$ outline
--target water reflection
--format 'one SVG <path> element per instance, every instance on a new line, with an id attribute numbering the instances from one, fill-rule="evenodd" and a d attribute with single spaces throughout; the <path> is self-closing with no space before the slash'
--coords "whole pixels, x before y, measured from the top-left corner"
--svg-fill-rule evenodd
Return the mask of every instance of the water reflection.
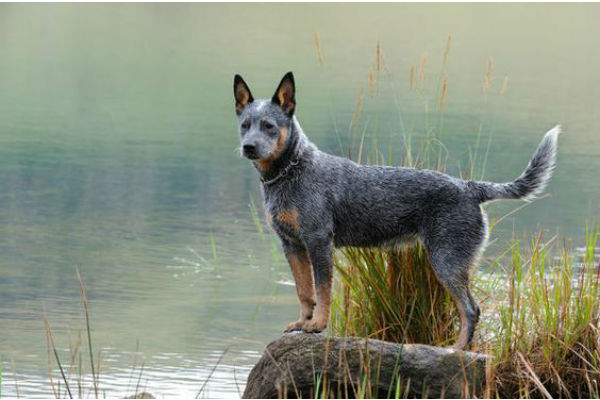
<path id="1" fill-rule="evenodd" d="M 542 230 L 563 235 L 575 245 L 582 242 L 584 223 L 599 212 L 600 122 L 597 118 L 600 57 L 597 48 L 599 6 L 595 4 L 442 4 L 314 5 L 165 4 L 0 4 L 0 180 L 0 350 L 4 395 L 16 395 L 13 360 L 21 396 L 49 396 L 45 334 L 41 317 L 44 305 L 63 359 L 68 359 L 69 334 L 73 340 L 85 326 L 75 268 L 79 268 L 89 290 L 94 346 L 102 349 L 101 386 L 111 397 L 130 393 L 142 359 L 146 359 L 140 386 L 157 395 L 195 395 L 225 348 L 231 347 L 205 388 L 207 397 L 237 396 L 236 378 L 240 385 L 265 345 L 296 315 L 295 289 L 275 238 L 258 233 L 247 204 L 260 201 L 255 171 L 238 154 L 231 91 L 232 74 L 242 72 L 257 96 L 270 96 L 283 72 L 293 68 L 298 82 L 298 116 L 308 136 L 324 150 L 342 154 L 365 133 L 365 155 L 379 148 L 400 162 L 406 133 L 419 140 L 434 128 L 446 147 L 448 171 L 457 174 L 467 169 L 473 153 L 488 155 L 478 161 L 488 179 L 505 181 L 519 175 L 545 131 L 559 121 L 566 127 L 559 144 L 558 167 L 548 190 L 553 196 L 524 208 L 494 228 L 491 255 L 512 236 Z M 382 44 L 385 65 L 372 100 L 366 79 L 378 40 Z M 423 90 L 410 90 L 409 70 L 418 67 L 425 52 L 428 60 Z M 443 115 L 436 111 L 440 78 L 448 75 L 448 92 Z M 491 55 L 495 61 L 489 94 L 482 96 L 483 73 Z M 487 207 L 493 218 L 512 210 L 517 203 L 503 202 Z M 453 38 L 446 70 L 442 70 L 442 52 L 447 35 Z M 361 115 L 350 129 L 361 85 L 364 93 Z M 314 47 L 313 28 L 319 32 L 323 56 L 321 67 Z M 505 75 L 509 77 L 507 93 L 500 95 Z M 141 353 L 135 365 L 132 356 L 138 342 Z M 90 382 L 89 370 L 84 370 L 84 381 Z"/>

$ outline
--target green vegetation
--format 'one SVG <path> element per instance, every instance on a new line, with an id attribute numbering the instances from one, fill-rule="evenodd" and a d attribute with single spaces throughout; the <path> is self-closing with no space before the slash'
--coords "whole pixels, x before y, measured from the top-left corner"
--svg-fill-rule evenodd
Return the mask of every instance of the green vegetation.
<path id="1" fill-rule="evenodd" d="M 55 343 L 52 329 L 45 310 L 43 317 L 47 342 L 48 366 L 48 375 L 51 391 L 55 398 L 81 398 L 90 397 L 95 398 L 106 397 L 107 389 L 100 386 L 100 376 L 102 354 L 99 350 L 94 358 L 91 323 L 91 313 L 86 291 L 85 283 L 78 270 L 76 271 L 85 319 L 85 334 L 87 341 L 90 377 L 84 368 L 85 354 L 81 329 L 79 331 L 76 343 L 72 343 L 69 336 L 68 353 L 58 348 Z M 128 398 L 148 398 L 142 379 L 144 374 L 145 360 L 138 367 L 139 342 L 137 342 L 134 359 L 126 392 L 134 393 Z M 229 350 L 229 346 L 222 351 L 218 360 L 200 386 L 195 398 L 203 397 L 208 383 L 216 370 Z M 59 379 L 55 381 L 53 368 L 58 367 Z M 1 371 L 2 367 L 0 362 L 0 395 L 2 382 Z M 61 354 L 66 355 L 67 360 L 61 359 Z M 91 386 L 88 381 L 91 377 Z M 103 386 L 109 386 L 108 382 Z"/>
<path id="2" fill-rule="evenodd" d="M 524 251 L 518 241 L 514 241 L 510 250 L 510 258 L 504 265 L 510 265 L 510 270 L 501 272 L 502 276 L 509 277 L 503 290 L 492 290 L 490 295 L 496 318 L 488 324 L 483 333 L 484 337 L 480 346 L 491 350 L 495 358 L 490 385 L 490 394 L 506 397 L 547 397 L 598 398 L 600 394 L 599 387 L 600 369 L 600 264 L 595 265 L 595 254 L 600 226 L 587 231 L 583 259 L 576 265 L 568 248 L 551 245 L 551 240 L 543 244 L 540 235 Z"/>
<path id="3" fill-rule="evenodd" d="M 525 246 L 516 238 L 488 266 L 485 272 L 474 273 L 472 285 L 483 312 L 473 350 L 494 356 L 488 372 L 485 397 L 517 398 L 547 397 L 599 397 L 600 359 L 600 264 L 596 265 L 595 253 L 600 229 L 600 225 L 587 231 L 583 258 L 577 262 L 569 247 L 556 245 L 556 237 L 544 242 L 540 233 Z M 331 324 L 334 334 L 366 337 L 405 343 L 423 343 L 444 347 L 453 342 L 458 332 L 459 321 L 455 307 L 449 295 L 434 276 L 422 247 L 417 243 L 415 247 L 345 249 L 337 253 L 335 263 L 339 278 L 336 283 Z M 437 90 L 437 107 L 429 107 L 436 101 L 425 97 L 424 85 L 427 57 L 423 54 L 420 67 L 412 66 L 410 70 L 410 90 L 416 92 L 416 100 L 424 106 L 426 136 L 416 147 L 405 129 L 403 165 L 445 170 L 444 147 L 435 135 L 442 132 L 448 85 L 446 67 L 451 41 L 449 36 L 442 55 L 442 67 Z M 470 163 L 462 175 L 479 179 L 483 178 L 491 137 L 490 129 L 486 147 L 480 146 L 484 123 L 482 117 L 475 148 L 469 150 Z M 373 99 L 380 72 L 385 71 L 381 46 L 377 43 L 375 66 L 367 72 L 367 81 Z M 490 57 L 483 78 L 483 102 L 484 108 L 492 85 L 493 61 Z M 363 106 L 364 93 L 361 86 L 350 132 L 351 138 Z M 380 163 L 392 164 L 391 149 L 387 158 L 373 149 L 368 159 Z M 355 158 L 358 163 L 366 158 L 363 153 L 364 131 Z M 506 76 L 498 92 L 500 96 L 507 91 L 508 80 Z M 318 55 L 323 52 L 316 38 Z M 357 394 L 370 394 L 362 388 Z M 392 387 L 390 394 L 401 392 Z M 401 126 L 405 123 L 399 110 Z"/>
<path id="4" fill-rule="evenodd" d="M 361 336 L 402 343 L 417 343 L 437 345 L 448 344 L 453 340 L 455 307 L 448 293 L 439 283 L 430 266 L 426 255 L 421 245 L 410 247 L 385 250 L 374 248 L 359 249 L 355 248 L 343 249 L 336 258 L 336 270 L 339 278 L 335 295 L 331 323 L 333 330 L 343 335 Z"/>
<path id="5" fill-rule="evenodd" d="M 600 266 L 596 254 L 600 230 L 600 224 L 586 229 L 585 244 L 580 258 L 566 245 L 561 245 L 555 237 L 545 240 L 540 234 L 524 242 L 516 237 L 480 271 L 473 274 L 474 296 L 483 309 L 473 349 L 493 357 L 488 371 L 484 397 L 514 398 L 553 397 L 600 397 Z M 350 248 L 337 252 L 335 260 L 337 275 L 330 328 L 334 334 L 372 338 L 404 343 L 422 343 L 440 346 L 450 345 L 456 338 L 459 321 L 455 307 L 449 295 L 436 279 L 423 249 L 418 243 L 413 247 L 356 249 Z M 450 83 L 445 69 L 452 41 L 449 36 L 441 56 L 442 66 L 433 98 L 428 99 L 425 91 L 427 56 L 409 70 L 409 87 L 415 101 L 424 107 L 426 137 L 417 143 L 409 134 L 416 131 L 415 123 L 402 116 L 396 90 L 390 78 L 404 140 L 402 165 L 446 170 L 446 150 L 439 138 L 444 127 L 444 113 Z M 78 275 L 85 314 L 85 340 L 80 333 L 75 344 L 69 344 L 68 360 L 61 360 L 55 344 L 50 323 L 45 319 L 50 384 L 55 397 L 103 396 L 105 391 L 100 383 L 100 352 L 93 353 L 89 309 L 83 279 Z M 359 149 L 356 153 L 344 151 L 340 133 L 336 130 L 340 152 L 352 155 L 359 162 L 394 164 L 391 148 L 384 154 L 377 149 L 378 143 L 373 139 L 370 152 L 364 150 L 369 121 L 361 125 L 361 115 L 367 98 L 375 99 L 387 69 L 381 45 L 377 44 L 374 65 L 367 70 L 365 83 L 360 88 L 354 113 L 349 128 L 349 147 Z M 483 178 L 492 130 L 483 140 L 485 130 L 482 116 L 477 142 L 470 151 L 469 164 L 463 171 L 462 177 Z M 371 366 L 366 361 L 364 378 L 355 391 L 359 398 L 371 398 Z M 483 77 L 483 108 L 492 89 L 493 60 L 489 59 Z M 398 379 L 389 390 L 389 398 L 406 397 L 410 383 Z M 141 380 L 144 369 L 143 361 L 137 373 L 136 358 L 131 373 L 136 393 L 144 389 Z M 251 199 L 250 214 L 261 238 L 267 237 L 255 204 Z M 326 398 L 329 391 L 325 377 L 315 373 L 315 392 Z M 314 33 L 320 67 L 327 68 L 319 35 Z M 213 263 L 216 270 L 219 262 L 215 237 L 209 237 Z M 225 349 L 196 396 L 202 396 L 207 383 L 229 349 Z M 274 259 L 282 259 L 276 240 L 270 235 Z M 501 96 L 507 91 L 508 79 L 504 78 L 496 93 Z M 60 374 L 59 382 L 54 381 L 52 368 L 58 366 Z M 2 366 L 0 362 L 0 395 L 2 388 Z M 84 363 L 92 374 L 84 371 Z"/>
<path id="6" fill-rule="evenodd" d="M 484 307 L 473 350 L 492 355 L 485 397 L 515 398 L 565 397 L 576 398 L 600 397 L 600 265 L 596 265 L 596 248 L 600 231 L 600 225 L 587 231 L 583 259 L 577 262 L 567 247 L 556 245 L 555 238 L 544 242 L 540 234 L 525 247 L 515 238 L 505 254 L 493 260 L 488 271 L 475 276 L 476 297 Z M 441 346 L 453 341 L 458 331 L 458 319 L 449 297 L 435 280 L 421 249 L 398 249 L 344 250 L 337 259 L 338 279 L 333 310 L 332 327 L 336 334 L 358 336 L 410 343 L 424 343 Z"/>

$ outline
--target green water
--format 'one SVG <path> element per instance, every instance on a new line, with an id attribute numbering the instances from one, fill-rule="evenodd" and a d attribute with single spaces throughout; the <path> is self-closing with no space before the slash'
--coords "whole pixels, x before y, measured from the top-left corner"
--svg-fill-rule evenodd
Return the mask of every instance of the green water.
<path id="1" fill-rule="evenodd" d="M 143 360 L 144 368 L 139 387 L 160 396 L 197 393 L 224 350 L 228 351 L 206 386 L 204 396 L 235 396 L 265 345 L 297 314 L 292 278 L 272 236 L 258 233 L 249 209 L 250 198 L 261 204 L 256 171 L 235 151 L 238 145 L 231 87 L 234 73 L 242 73 L 257 98 L 270 96 L 283 73 L 293 69 L 298 84 L 297 115 L 309 137 L 322 149 L 339 154 L 358 146 L 365 131 L 365 155 L 377 148 L 400 160 L 406 134 L 418 142 L 428 134 L 440 137 L 446 148 L 448 171 L 455 174 L 468 168 L 470 151 L 481 155 L 475 162 L 488 179 L 506 181 L 519 175 L 545 131 L 560 121 L 566 130 L 559 143 L 558 167 L 547 191 L 552 194 L 503 220 L 495 229 L 487 255 L 494 255 L 511 236 L 543 231 L 548 236 L 558 233 L 576 246 L 581 241 L 584 225 L 600 213 L 600 122 L 600 53 L 598 49 L 600 6 L 593 4 L 422 4 L 200 5 L 88 4 L 2 4 L 0 8 L 0 344 L 4 395 L 48 396 L 46 341 L 41 314 L 44 306 L 64 361 L 84 324 L 76 267 L 86 282 L 91 307 L 94 348 L 101 351 L 100 388 L 113 397 L 134 391 Z M 376 77 L 374 100 L 367 82 L 367 70 L 375 67 L 375 45 L 381 41 L 384 67 Z M 490 216 L 500 217 L 521 204 L 505 202 L 488 205 Z M 447 97 L 441 114 L 438 96 L 444 75 L 448 76 Z M 364 92 L 361 112 L 356 123 L 351 125 L 361 84 Z M 483 94 L 485 69 L 492 56 L 491 88 Z M 423 89 L 418 88 L 422 54 L 427 53 Z M 453 36 L 445 68 L 442 61 L 447 35 Z M 319 33 L 323 64 L 318 59 L 313 32 Z M 415 65 L 415 88 L 410 89 L 410 68 Z M 84 387 L 88 396 L 91 385 L 88 373 Z M 509 86 L 500 95 L 506 76 Z"/>

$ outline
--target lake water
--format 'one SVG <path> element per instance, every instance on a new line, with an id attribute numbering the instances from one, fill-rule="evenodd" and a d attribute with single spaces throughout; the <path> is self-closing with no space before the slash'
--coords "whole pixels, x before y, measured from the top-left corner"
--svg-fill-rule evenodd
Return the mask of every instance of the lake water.
<path id="1" fill-rule="evenodd" d="M 379 148 L 399 163 L 407 134 L 417 143 L 427 136 L 437 136 L 446 146 L 448 171 L 455 174 L 468 168 L 470 152 L 480 154 L 474 165 L 490 180 L 506 181 L 519 175 L 545 131 L 560 121 L 565 131 L 559 142 L 558 167 L 547 191 L 552 195 L 517 212 L 497 225 L 487 255 L 494 255 L 513 235 L 522 236 L 543 230 L 548 237 L 556 233 L 574 246 L 581 242 L 585 226 L 600 212 L 600 53 L 598 49 L 600 6 L 596 4 L 309 4 L 108 4 L 1 4 L 0 11 L 0 347 L 3 395 L 49 396 L 46 337 L 42 317 L 44 307 L 64 364 L 85 323 L 76 271 L 77 267 L 87 284 L 96 360 L 101 349 L 100 391 L 115 397 L 144 389 L 158 396 L 197 394 L 208 376 L 212 376 L 201 396 L 236 397 L 254 361 L 298 311 L 292 278 L 273 236 L 256 228 L 249 206 L 252 198 L 262 213 L 256 172 L 239 154 L 231 85 L 234 73 L 242 73 L 256 97 L 270 97 L 284 72 L 294 70 L 297 84 L 297 115 L 306 133 L 321 149 L 338 154 L 359 146 L 364 131 L 365 155 Z M 498 202 L 486 207 L 492 217 L 500 217 L 522 203 Z M 85 394 L 91 395 L 87 348 L 84 343 Z M 379 40 L 383 55 L 377 72 L 376 45 Z M 448 34 L 452 36 L 446 63 L 442 62 Z M 448 90 L 440 106 L 444 75 Z M 427 54 L 421 89 L 422 55 Z M 368 70 L 372 68 L 373 84 L 369 85 Z M 219 366 L 210 374 L 225 350 Z"/>

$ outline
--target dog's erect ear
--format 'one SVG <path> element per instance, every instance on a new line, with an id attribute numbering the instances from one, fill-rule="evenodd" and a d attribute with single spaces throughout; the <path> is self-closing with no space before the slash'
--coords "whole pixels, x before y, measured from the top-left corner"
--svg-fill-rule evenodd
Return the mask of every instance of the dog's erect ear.
<path id="1" fill-rule="evenodd" d="M 237 115 L 240 115 L 244 107 L 249 103 L 253 102 L 253 97 L 247 85 L 243 79 L 240 75 L 236 74 L 234 78 L 234 86 L 233 84 L 234 91 L 234 95 L 236 102 L 236 111 Z"/>
<path id="2" fill-rule="evenodd" d="M 295 99 L 295 87 L 294 78 L 292 72 L 288 72 L 282 79 L 276 91 L 272 98 L 272 102 L 281 106 L 284 111 L 290 115 L 294 113 L 296 104 Z"/>

